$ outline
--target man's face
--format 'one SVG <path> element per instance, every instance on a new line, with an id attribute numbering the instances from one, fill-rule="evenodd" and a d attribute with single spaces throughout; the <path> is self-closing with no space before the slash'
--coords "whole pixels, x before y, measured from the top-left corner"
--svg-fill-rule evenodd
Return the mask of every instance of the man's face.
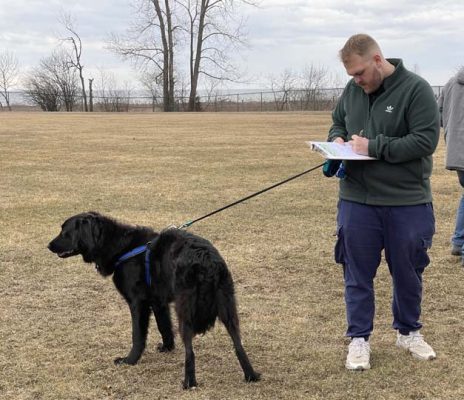
<path id="1" fill-rule="evenodd" d="M 348 75 L 352 76 L 356 84 L 362 88 L 366 94 L 374 93 L 381 85 L 383 81 L 383 77 L 381 71 L 380 57 L 376 55 L 372 56 L 361 56 L 353 53 L 346 61 L 344 65 Z"/>

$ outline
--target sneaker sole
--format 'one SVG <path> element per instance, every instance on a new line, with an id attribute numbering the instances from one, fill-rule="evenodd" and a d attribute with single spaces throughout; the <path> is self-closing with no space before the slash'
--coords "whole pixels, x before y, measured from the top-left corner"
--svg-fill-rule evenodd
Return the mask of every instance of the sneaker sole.
<path id="1" fill-rule="evenodd" d="M 410 352 L 411 355 L 416 359 L 423 361 L 430 361 L 436 359 L 436 355 L 427 357 L 428 358 L 422 357 L 414 353 Z"/>
<path id="2" fill-rule="evenodd" d="M 366 364 L 368 365 L 366 366 L 359 365 L 355 366 L 345 364 L 345 368 L 350 371 L 362 371 L 367 370 L 371 368 L 370 364 Z"/>
<path id="3" fill-rule="evenodd" d="M 428 357 L 422 357 L 411 351 L 410 350 L 409 348 L 406 348 L 398 344 L 396 344 L 397 347 L 403 350 L 408 352 L 413 358 L 423 361 L 427 361 L 431 360 L 436 359 L 436 355 L 432 355 Z"/>

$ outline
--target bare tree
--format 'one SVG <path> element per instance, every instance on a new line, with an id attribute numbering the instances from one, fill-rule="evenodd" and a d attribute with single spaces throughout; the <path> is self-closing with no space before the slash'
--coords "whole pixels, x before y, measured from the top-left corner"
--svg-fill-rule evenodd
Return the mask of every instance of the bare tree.
<path id="1" fill-rule="evenodd" d="M 139 78 L 139 81 L 144 89 L 149 93 L 152 99 L 152 111 L 154 112 L 159 105 L 159 99 L 162 98 L 162 82 L 160 82 L 159 75 L 151 71 L 143 70 Z"/>
<path id="2" fill-rule="evenodd" d="M 32 71 L 26 81 L 26 93 L 31 100 L 45 111 L 59 111 L 63 105 L 66 111 L 72 111 L 77 99 L 78 85 L 76 71 L 69 66 L 67 55 L 66 53 L 56 51 L 49 57 L 41 60 L 40 65 Z"/>
<path id="3" fill-rule="evenodd" d="M 220 80 L 237 80 L 236 70 L 231 64 L 229 56 L 237 46 L 244 43 L 243 21 L 237 18 L 236 4 L 255 4 L 250 0 L 138 0 L 137 15 L 138 19 L 124 37 L 112 35 L 109 46 L 114 51 L 122 56 L 136 61 L 137 67 L 148 70 L 155 80 L 163 82 L 164 110 L 169 111 L 174 110 L 174 98 L 177 76 L 182 69 L 177 66 L 188 65 L 190 84 L 188 109 L 193 111 L 198 98 L 197 93 L 199 81 L 201 75 Z M 188 55 L 188 62 L 183 63 L 179 60 Z M 188 50 L 183 47 L 186 42 Z"/>
<path id="4" fill-rule="evenodd" d="M 26 79 L 26 95 L 32 102 L 40 107 L 44 111 L 60 111 L 60 93 L 58 88 L 50 81 L 43 76 L 33 72 L 33 74 Z"/>
<path id="5" fill-rule="evenodd" d="M 298 83 L 298 79 L 295 73 L 291 69 L 286 69 L 277 77 L 270 75 L 270 84 L 274 97 L 275 106 L 277 111 L 282 111 L 291 109 L 291 98 L 292 94 L 297 87 Z"/>
<path id="6" fill-rule="evenodd" d="M 230 61 L 229 56 L 238 45 L 244 45 L 243 20 L 236 20 L 236 2 L 251 5 L 255 2 L 244 0 L 175 0 L 184 9 L 188 18 L 188 25 L 183 27 L 188 36 L 189 48 L 189 64 L 190 78 L 189 111 L 195 111 L 198 85 L 201 74 L 217 80 L 226 80 L 233 81 L 237 79 L 236 70 Z"/>
<path id="7" fill-rule="evenodd" d="M 268 79 L 270 87 L 274 96 L 275 108 L 280 111 L 287 110 L 330 110 L 338 99 L 340 95 L 340 90 L 336 88 L 340 83 L 340 78 L 331 74 L 327 67 L 311 64 L 305 66 L 302 71 L 294 71 L 287 69 L 277 76 L 271 75 Z"/>
<path id="8" fill-rule="evenodd" d="M 205 95 L 201 97 L 197 96 L 198 101 L 196 107 L 201 109 L 206 110 L 210 108 L 212 104 L 216 101 L 219 95 L 219 91 L 222 81 L 207 78 L 204 83 Z"/>
<path id="9" fill-rule="evenodd" d="M 120 85 L 117 80 L 114 74 L 99 68 L 100 78 L 96 85 L 98 94 L 98 96 L 93 96 L 101 110 L 108 112 L 116 112 L 129 111 L 130 100 L 131 94 L 131 90 L 128 83 L 124 83 L 124 89 L 120 89 Z"/>
<path id="10" fill-rule="evenodd" d="M 83 71 L 84 67 L 81 62 L 82 56 L 82 42 L 80 37 L 75 28 L 71 15 L 63 13 L 59 18 L 59 21 L 70 35 L 70 36 L 61 39 L 71 44 L 71 52 L 69 53 L 68 62 L 70 65 L 78 71 L 80 81 L 81 85 L 81 90 L 84 108 L 85 112 L 89 111 L 88 110 L 88 106 L 85 82 Z"/>
<path id="11" fill-rule="evenodd" d="M 0 53 L 0 95 L 4 100 L 9 111 L 11 111 L 10 96 L 10 90 L 17 82 L 19 71 L 19 66 L 18 61 L 14 54 L 8 51 Z"/>
<path id="12" fill-rule="evenodd" d="M 328 87 L 329 77 L 329 71 L 327 67 L 321 66 L 316 66 L 313 64 L 305 66 L 301 76 L 302 102 L 302 109 L 309 110 L 317 110 L 326 108 L 323 104 L 324 100 L 324 88 Z"/>
<path id="13" fill-rule="evenodd" d="M 137 11 L 138 18 L 123 38 L 113 33 L 109 43 L 109 48 L 125 58 L 135 61 L 137 67 L 150 73 L 154 78 L 156 82 L 162 82 L 164 111 L 173 111 L 175 106 L 174 95 L 175 86 L 174 65 L 174 51 L 176 43 L 175 35 L 178 27 L 173 21 L 172 0 L 138 0 L 139 4 Z"/>
<path id="14" fill-rule="evenodd" d="M 181 70 L 176 73 L 176 87 L 175 91 L 176 105 L 176 111 L 188 111 L 188 105 L 190 85 L 190 81 L 188 76 Z M 199 109 L 195 110 L 199 112 Z"/>

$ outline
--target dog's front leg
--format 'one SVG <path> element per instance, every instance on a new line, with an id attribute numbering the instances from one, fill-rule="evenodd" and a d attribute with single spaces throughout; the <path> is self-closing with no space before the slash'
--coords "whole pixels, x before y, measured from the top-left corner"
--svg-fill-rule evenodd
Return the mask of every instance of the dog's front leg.
<path id="1" fill-rule="evenodd" d="M 113 361 L 118 365 L 123 364 L 128 364 L 133 365 L 137 363 L 141 356 L 145 348 L 149 322 L 150 309 L 148 304 L 144 302 L 135 302 L 130 304 L 130 308 L 132 320 L 132 349 L 126 357 L 121 358 L 117 358 Z"/>

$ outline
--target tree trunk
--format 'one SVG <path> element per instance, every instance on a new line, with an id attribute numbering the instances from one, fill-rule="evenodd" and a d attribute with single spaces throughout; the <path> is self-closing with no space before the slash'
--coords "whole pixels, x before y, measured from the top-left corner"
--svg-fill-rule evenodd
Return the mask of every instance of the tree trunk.
<path id="1" fill-rule="evenodd" d="M 163 47 L 163 65 L 162 69 L 163 81 L 163 108 L 165 112 L 173 111 L 173 90 L 174 86 L 173 79 L 171 76 L 171 70 L 173 69 L 173 65 L 171 65 L 173 57 L 171 24 L 171 14 L 169 6 L 169 0 L 165 0 L 165 14 L 162 11 L 160 5 L 159 0 L 152 0 L 154 6 L 159 20 L 161 38 Z M 166 22 L 163 15 L 166 15 Z"/>
<path id="2" fill-rule="evenodd" d="M 92 112 L 93 112 L 93 87 L 92 89 L 93 81 L 95 79 L 89 79 L 89 111 Z"/>
<path id="3" fill-rule="evenodd" d="M 195 54 L 191 54 L 191 85 L 189 98 L 188 111 L 195 111 L 195 107 L 200 68 L 200 63 L 202 55 L 203 37 L 205 25 L 205 19 L 206 15 L 209 5 L 209 0 L 201 0 L 200 17 L 198 27 L 198 31 Z M 193 43 L 191 46 L 191 52 L 193 51 Z M 193 33 L 191 36 L 191 41 L 193 41 Z"/>
<path id="4" fill-rule="evenodd" d="M 82 67 L 79 68 L 79 73 L 81 84 L 83 101 L 84 107 L 84 111 L 87 112 L 88 112 L 88 106 L 86 92 L 85 86 L 85 82 L 82 71 Z"/>
<path id="5" fill-rule="evenodd" d="M 172 16 L 169 4 L 169 0 L 165 0 L 166 14 L 167 25 L 168 45 L 168 77 L 169 99 L 169 111 L 175 111 L 175 101 L 174 96 L 175 90 L 174 67 L 174 50 L 173 37 Z"/>

